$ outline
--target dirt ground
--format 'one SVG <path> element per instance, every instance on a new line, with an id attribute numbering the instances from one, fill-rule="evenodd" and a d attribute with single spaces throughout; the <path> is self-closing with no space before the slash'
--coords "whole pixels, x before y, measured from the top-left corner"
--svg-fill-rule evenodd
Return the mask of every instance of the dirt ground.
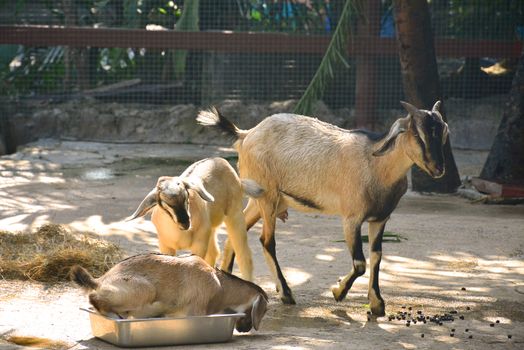
<path id="1" fill-rule="evenodd" d="M 405 195 L 385 229 L 400 236 L 400 242 L 385 242 L 380 281 L 388 315 L 411 308 L 429 315 L 458 311 L 454 322 L 445 322 L 440 326 L 430 322 L 407 325 L 401 320 L 389 321 L 387 317 L 367 319 L 367 274 L 358 279 L 345 300 L 337 304 L 332 297 L 329 287 L 350 270 L 350 259 L 343 237 L 340 220 L 335 217 L 290 212 L 288 221 L 277 225 L 277 254 L 297 301 L 296 306 L 283 306 L 278 299 L 258 241 L 261 225 L 257 224 L 248 235 L 254 257 L 256 281 L 270 294 L 270 308 L 258 332 L 235 334 L 231 343 L 195 346 L 191 348 L 237 349 L 313 349 L 317 348 L 370 349 L 523 349 L 524 343 L 524 206 L 482 205 L 454 195 L 422 195 L 410 192 Z M 148 218 L 124 222 L 156 182 L 158 176 L 179 174 L 191 161 L 213 155 L 232 156 L 230 149 L 181 145 L 132 145 L 47 141 L 30 146 L 13 155 L 0 158 L 0 230 L 28 230 L 46 222 L 61 223 L 74 230 L 93 232 L 119 245 L 129 254 L 157 250 L 155 231 Z M 87 305 L 87 297 L 70 283 L 51 286 L 33 282 L 0 280 L 0 334 L 46 337 L 67 344 L 65 348 L 106 350 L 114 347 L 92 337 L 88 317 L 79 307 Z M 477 175 L 486 155 L 486 152 L 456 151 L 455 155 L 462 175 Z M 0 340 L 0 349 L 22 348 Z M 225 231 L 220 229 L 219 238 L 224 241 Z"/>

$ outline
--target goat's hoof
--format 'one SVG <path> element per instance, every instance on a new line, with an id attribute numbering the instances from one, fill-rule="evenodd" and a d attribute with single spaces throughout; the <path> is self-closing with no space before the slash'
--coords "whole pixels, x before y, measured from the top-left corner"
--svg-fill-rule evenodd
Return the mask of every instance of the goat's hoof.
<path id="1" fill-rule="evenodd" d="M 281 300 L 283 304 L 291 305 L 295 305 L 296 303 L 292 295 L 285 295 L 281 297 Z"/>
<path id="2" fill-rule="evenodd" d="M 385 316 L 385 307 L 383 299 L 378 302 L 370 305 L 371 313 L 375 316 L 380 317 Z"/>
<path id="3" fill-rule="evenodd" d="M 338 302 L 342 301 L 345 297 L 347 293 L 348 292 L 344 292 L 344 290 L 339 284 L 337 285 L 333 285 L 331 288 L 332 294 L 333 292 L 334 299 Z"/>

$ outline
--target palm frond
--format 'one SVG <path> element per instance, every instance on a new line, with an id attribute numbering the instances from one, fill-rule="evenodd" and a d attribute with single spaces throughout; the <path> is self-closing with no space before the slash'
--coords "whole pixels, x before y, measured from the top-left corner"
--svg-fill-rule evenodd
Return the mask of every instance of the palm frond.
<path id="1" fill-rule="evenodd" d="M 333 34 L 328 47 L 315 74 L 294 109 L 294 113 L 307 115 L 311 113 L 313 103 L 321 98 L 327 86 L 334 76 L 338 65 L 343 65 L 349 69 L 349 64 L 346 59 L 348 38 L 351 32 L 351 25 L 362 12 L 360 8 L 361 1 L 357 0 L 347 0 L 345 4 L 336 28 Z"/>

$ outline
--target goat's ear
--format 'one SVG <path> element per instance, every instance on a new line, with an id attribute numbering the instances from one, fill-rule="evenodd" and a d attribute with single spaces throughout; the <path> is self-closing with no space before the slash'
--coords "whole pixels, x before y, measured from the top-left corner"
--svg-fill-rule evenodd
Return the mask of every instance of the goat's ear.
<path id="1" fill-rule="evenodd" d="M 195 191 L 204 201 L 210 202 L 214 202 L 214 198 L 204 187 L 202 183 L 189 180 L 185 179 L 181 179 L 182 183 L 185 185 L 186 189 L 190 189 Z"/>
<path id="2" fill-rule="evenodd" d="M 155 188 L 143 199 L 139 206 L 132 215 L 125 219 L 125 221 L 129 221 L 145 215 L 157 204 L 156 199 L 156 195 L 157 189 Z"/>
<path id="3" fill-rule="evenodd" d="M 252 307 L 251 316 L 253 328 L 256 330 L 258 330 L 260 326 L 261 321 L 267 310 L 267 300 L 261 295 L 259 295 L 254 302 Z"/>
<path id="4" fill-rule="evenodd" d="M 386 154 L 392 150 L 394 146 L 396 138 L 398 135 L 408 130 L 412 116 L 407 117 L 398 119 L 391 127 L 388 133 L 382 142 L 382 144 L 377 150 L 373 152 L 373 156 L 382 156 Z"/>

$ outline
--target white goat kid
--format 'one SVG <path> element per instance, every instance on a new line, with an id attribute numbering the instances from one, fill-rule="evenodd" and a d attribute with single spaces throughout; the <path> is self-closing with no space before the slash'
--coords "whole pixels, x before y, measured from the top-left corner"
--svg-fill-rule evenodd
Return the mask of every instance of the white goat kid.
<path id="1" fill-rule="evenodd" d="M 197 162 L 191 165 L 178 177 L 160 177 L 155 188 L 146 196 L 134 213 L 130 216 L 129 220 L 146 215 L 151 210 L 151 219 L 156 228 L 158 235 L 160 253 L 175 255 L 177 250 L 186 249 L 206 260 L 211 266 L 215 265 L 219 252 L 215 231 L 220 224 L 225 223 L 228 236 L 228 242 L 225 247 L 224 257 L 232 255 L 231 248 L 236 253 L 241 274 L 245 280 L 252 280 L 252 273 L 253 269 L 251 251 L 248 245 L 243 207 L 243 193 L 253 196 L 260 196 L 263 191 L 253 180 L 240 180 L 235 171 L 224 158 L 209 158 Z M 231 271 L 232 265 L 228 259 L 224 259 L 221 269 Z"/>
<path id="2" fill-rule="evenodd" d="M 246 332 L 253 328 L 258 330 L 262 318 L 267 310 L 268 298 L 264 291 L 254 284 L 212 267 L 196 255 L 180 257 L 150 253 L 131 257 L 120 262 L 99 278 L 95 279 L 82 267 L 74 266 L 71 271 L 71 279 L 89 292 L 89 301 L 97 311 L 106 316 L 125 318 L 176 317 L 195 316 L 236 312 L 247 315 L 236 322 L 236 329 L 241 332 Z"/>
<path id="3" fill-rule="evenodd" d="M 235 147 L 239 155 L 238 165 L 241 178 L 252 178 L 265 189 L 264 194 L 254 202 L 250 200 L 245 212 L 248 227 L 262 217 L 263 225 L 260 239 L 264 248 L 265 258 L 274 276 L 283 303 L 295 304 L 294 299 L 277 261 L 274 235 L 276 214 L 289 206 L 301 210 L 341 215 L 345 238 L 352 257 L 352 271 L 331 288 L 336 301 L 343 300 L 356 278 L 365 273 L 366 263 L 362 249 L 361 226 L 364 221 L 369 222 L 370 275 L 368 296 L 371 310 L 375 315 L 385 315 L 384 302 L 380 294 L 378 273 L 382 254 L 382 237 L 386 223 L 407 188 L 406 174 L 412 165 L 416 164 L 434 178 L 444 175 L 443 146 L 447 139 L 448 128 L 439 112 L 440 100 L 430 110 L 420 110 L 408 103 L 401 102 L 409 115 L 396 121 L 385 136 L 380 136 L 361 130 L 345 130 L 313 118 L 291 114 L 278 114 L 268 117 L 250 130 L 241 130 L 214 109 L 200 112 L 196 120 L 203 125 L 214 126 L 236 137 Z"/>

